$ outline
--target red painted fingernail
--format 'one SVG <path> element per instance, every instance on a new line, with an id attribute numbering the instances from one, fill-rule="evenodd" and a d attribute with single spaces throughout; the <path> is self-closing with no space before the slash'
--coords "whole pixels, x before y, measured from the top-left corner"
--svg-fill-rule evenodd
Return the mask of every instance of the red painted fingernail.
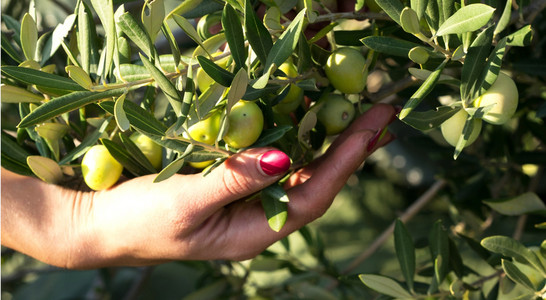
<path id="1" fill-rule="evenodd" d="M 367 150 L 368 152 L 372 151 L 375 146 L 379 140 L 380 140 L 383 135 L 383 131 L 384 132 L 382 129 L 378 129 L 374 136 L 370 139 L 368 144 L 367 146 Z"/>
<path id="2" fill-rule="evenodd" d="M 260 166 L 264 173 L 268 175 L 273 176 L 281 174 L 285 172 L 290 168 L 291 162 L 289 156 L 283 152 L 278 150 L 270 150 L 262 155 L 259 161 Z"/>

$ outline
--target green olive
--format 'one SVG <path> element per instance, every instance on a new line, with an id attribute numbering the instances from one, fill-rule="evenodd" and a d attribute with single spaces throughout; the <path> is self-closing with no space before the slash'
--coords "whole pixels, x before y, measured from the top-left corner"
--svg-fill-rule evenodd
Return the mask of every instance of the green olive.
<path id="1" fill-rule="evenodd" d="M 362 92 L 366 86 L 365 71 L 365 66 L 366 62 L 364 57 L 358 50 L 348 47 L 344 47 L 336 50 L 330 55 L 324 69 L 327 76 L 333 86 L 342 93 L 350 94 L 354 94 Z"/>
<path id="2" fill-rule="evenodd" d="M 247 147 L 253 144 L 259 137 L 263 129 L 264 121 L 263 113 L 259 107 L 255 102 L 240 100 L 232 108 L 228 118 L 229 125 L 228 130 L 223 139 L 230 146 L 237 149 Z"/>
<path id="3" fill-rule="evenodd" d="M 161 146 L 145 135 L 140 133 L 136 132 L 129 137 L 137 146 L 142 152 L 150 162 L 155 169 L 158 170 L 162 167 L 162 146 Z"/>
<path id="4" fill-rule="evenodd" d="M 441 128 L 441 132 L 445 140 L 451 145 L 455 147 L 462 133 L 468 114 L 464 109 L 460 109 L 457 113 L 442 123 L 440 127 Z M 480 133 L 482 126 L 482 120 L 474 117 L 473 121 L 473 128 L 467 141 L 465 147 L 471 145 L 478 137 Z"/>
<path id="5" fill-rule="evenodd" d="M 196 123 L 189 127 L 187 133 L 183 133 L 186 138 L 192 137 L 191 138 L 196 141 L 210 145 L 214 145 L 218 136 L 221 124 L 221 112 L 213 112 L 209 117 L 202 120 Z M 198 169 L 202 169 L 208 166 L 214 162 L 214 160 L 207 160 L 209 161 L 195 162 L 189 162 L 189 165 L 193 167 Z"/>
<path id="6" fill-rule="evenodd" d="M 288 86 L 289 90 L 286 96 L 276 105 L 272 108 L 275 112 L 287 114 L 295 110 L 302 103 L 303 99 L 303 91 L 300 87 L 293 83 Z M 292 62 L 286 62 L 280 65 L 279 68 L 281 70 L 290 77 L 294 78 L 294 77 L 298 76 L 297 68 L 295 66 Z M 286 77 L 279 77 L 279 79 L 286 79 Z"/>
<path id="7" fill-rule="evenodd" d="M 344 130 L 351 122 L 355 115 L 355 109 L 352 103 L 341 95 L 337 94 L 325 94 L 319 100 L 318 105 L 321 105 L 317 115 L 318 120 L 325 126 L 327 136 L 337 134 Z"/>
<path id="8" fill-rule="evenodd" d="M 485 121 L 489 123 L 498 125 L 503 124 L 512 118 L 517 108 L 519 97 L 517 87 L 513 80 L 507 75 L 501 72 L 500 72 L 496 80 L 490 88 L 483 94 L 473 101 L 473 105 L 476 107 L 483 107 L 491 105 L 495 105 L 481 118 Z"/>
<path id="9" fill-rule="evenodd" d="M 123 170 L 123 166 L 117 161 L 112 156 L 104 145 L 95 145 L 90 148 L 83 157 L 81 164 L 82 172 L 85 183 L 93 190 L 102 190 L 107 189 L 114 185 L 119 179 Z"/>

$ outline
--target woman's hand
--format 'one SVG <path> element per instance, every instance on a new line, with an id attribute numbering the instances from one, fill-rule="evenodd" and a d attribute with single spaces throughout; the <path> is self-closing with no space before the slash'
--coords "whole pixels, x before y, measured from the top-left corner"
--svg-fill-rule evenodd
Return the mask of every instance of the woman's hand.
<path id="1" fill-rule="evenodd" d="M 280 151 L 269 148 L 255 148 L 234 155 L 206 176 L 200 174 L 176 175 L 159 183 L 152 183 L 155 175 L 143 176 L 126 181 L 106 191 L 94 192 L 75 191 L 44 183 L 34 178 L 19 176 L 4 170 L 2 175 L 2 244 L 50 264 L 70 268 L 92 268 L 117 265 L 144 265 L 176 260 L 228 259 L 241 260 L 254 257 L 270 245 L 324 214 L 349 177 L 374 150 L 393 140 L 391 134 L 379 135 L 395 117 L 395 109 L 389 105 L 376 105 L 357 120 L 339 136 L 322 157 L 293 173 L 285 185 L 289 197 L 287 222 L 280 232 L 271 231 L 259 200 L 243 200 L 278 180 L 288 169 L 287 156 Z"/>

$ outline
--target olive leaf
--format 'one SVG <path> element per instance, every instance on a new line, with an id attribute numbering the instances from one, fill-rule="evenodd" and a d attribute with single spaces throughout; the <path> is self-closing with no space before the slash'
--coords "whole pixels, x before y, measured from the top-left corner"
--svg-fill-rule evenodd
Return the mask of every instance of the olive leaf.
<path id="1" fill-rule="evenodd" d="M 477 3 L 479 4 L 471 4 L 461 8 L 451 16 L 443 22 L 436 33 L 437 36 L 442 36 L 450 34 L 459 34 L 472 31 L 475 31 L 486 25 L 493 15 L 495 9 L 487 5 Z"/>
<path id="2" fill-rule="evenodd" d="M 260 194 L 262 207 L 263 207 L 269 225 L 271 229 L 277 232 L 281 230 L 285 223 L 287 219 L 287 202 L 289 201 L 285 191 L 276 183 L 270 186 L 269 186 L 262 190 Z"/>

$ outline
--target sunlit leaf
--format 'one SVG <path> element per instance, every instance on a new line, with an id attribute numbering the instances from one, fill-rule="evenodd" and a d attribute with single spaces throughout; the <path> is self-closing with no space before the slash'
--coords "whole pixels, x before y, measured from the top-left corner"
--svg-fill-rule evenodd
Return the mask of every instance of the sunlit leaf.
<path id="1" fill-rule="evenodd" d="M 536 288 L 531 281 L 526 275 L 526 274 L 519 269 L 515 264 L 508 260 L 503 259 L 502 262 L 502 267 L 504 270 L 507 276 L 515 282 L 518 283 L 522 285 L 528 289 L 534 292 Z"/>
<path id="2" fill-rule="evenodd" d="M 37 27 L 35 21 L 32 16 L 27 12 L 23 17 L 21 24 L 21 30 L 20 35 L 21 47 L 24 54 L 27 60 L 34 60 L 36 52 L 36 47 L 38 40 L 38 34 Z"/>
<path id="3" fill-rule="evenodd" d="M 262 190 L 261 195 L 261 202 L 269 225 L 272 230 L 279 232 L 282 228 L 286 222 L 288 213 L 287 208 L 288 197 L 286 196 L 286 192 L 280 192 L 281 187 L 275 184 Z"/>
<path id="4" fill-rule="evenodd" d="M 360 274 L 359 278 L 365 285 L 374 290 L 382 294 L 398 299 L 413 299 L 412 295 L 406 290 L 396 281 L 388 277 L 380 275 L 368 274 Z"/>
<path id="5" fill-rule="evenodd" d="M 22 119 L 18 126 L 22 128 L 37 124 L 43 122 L 67 112 L 69 112 L 85 105 L 96 102 L 100 100 L 119 96 L 124 93 L 126 89 L 114 89 L 101 92 L 93 92 L 89 91 L 75 92 L 59 97 L 53 99 L 43 104 L 34 110 L 32 112 Z"/>
<path id="6" fill-rule="evenodd" d="M 399 24 L 400 24 L 400 16 L 401 12 L 404 8 L 404 7 L 401 1 L 397 0 L 376 0 L 377 5 L 394 21 Z"/>
<path id="7" fill-rule="evenodd" d="M 234 8 L 230 5 L 226 4 L 223 11 L 221 20 L 225 35 L 227 41 L 229 46 L 230 51 L 237 68 L 242 68 L 245 64 L 247 56 L 247 52 L 245 48 L 245 40 L 241 23 L 238 15 Z"/>
<path id="8" fill-rule="evenodd" d="M 398 117 L 402 120 L 415 108 L 419 105 L 422 100 L 433 90 L 448 60 L 444 60 L 427 78 L 421 85 L 418 90 L 414 93 L 406 103 L 403 108 Z"/>
<path id="9" fill-rule="evenodd" d="M 504 236 L 491 236 L 485 238 L 481 241 L 481 245 L 490 251 L 501 254 L 505 256 L 513 258 L 520 262 L 525 263 L 529 265 L 534 267 L 537 271 L 541 272 L 546 277 L 546 269 L 541 263 L 539 259 L 534 252 L 525 247 L 522 243 L 510 237 Z"/>
<path id="10" fill-rule="evenodd" d="M 150 37 L 137 21 L 131 13 L 126 12 L 117 17 L 116 22 L 117 25 L 129 39 L 147 55 L 150 60 L 153 56 L 153 45 Z"/>
<path id="11" fill-rule="evenodd" d="M 173 83 L 168 79 L 162 71 L 161 71 L 145 57 L 141 54 L 139 54 L 142 61 L 147 70 L 148 70 L 169 101 L 176 115 L 178 116 L 181 114 L 182 98 L 179 92 L 175 87 Z"/>
<path id="12" fill-rule="evenodd" d="M 412 34 L 416 34 L 420 32 L 420 27 L 419 18 L 417 14 L 412 8 L 406 7 L 402 10 L 402 11 L 400 15 L 400 23 L 404 31 L 405 31 Z"/>
<path id="13" fill-rule="evenodd" d="M 63 174 L 61 169 L 57 162 L 49 158 L 41 156 L 27 156 L 27 163 L 30 168 L 35 175 L 42 180 L 48 183 L 54 184 L 59 182 L 63 179 Z"/>
<path id="14" fill-rule="evenodd" d="M 76 19 L 76 15 L 70 13 L 65 19 L 63 23 L 56 26 L 48 40 L 46 42 L 41 51 L 41 64 L 43 64 L 52 57 L 61 45 L 62 40 L 67 36 L 72 29 L 75 23 Z M 83 61 L 83 56 L 87 54 L 88 48 L 82 49 L 80 46 L 80 53 L 82 56 Z"/>
<path id="15" fill-rule="evenodd" d="M 147 0 L 143 6 L 141 14 L 141 20 L 144 27 L 151 41 L 155 41 L 156 36 L 161 29 L 165 16 L 165 6 L 163 0 Z"/>
<path id="16" fill-rule="evenodd" d="M 110 70 L 114 57 L 117 39 L 116 28 L 114 19 L 113 0 L 91 0 L 91 3 L 99 18 L 105 31 L 106 45 L 105 50 L 105 57 L 103 67 L 103 74 L 108 74 Z"/>
<path id="17" fill-rule="evenodd" d="M 507 45 L 512 46 L 524 47 L 530 45 L 533 38 L 533 30 L 531 26 L 532 25 L 528 25 L 524 27 L 523 27 L 517 31 L 505 37 Z"/>
<path id="18" fill-rule="evenodd" d="M 461 97 L 463 101 L 469 101 L 474 93 L 475 90 L 479 88 L 477 85 L 480 77 L 480 75 L 486 64 L 486 59 L 490 53 L 490 51 L 493 35 L 494 27 L 490 27 L 480 33 L 473 42 L 468 50 L 462 70 L 460 91 Z"/>
<path id="19" fill-rule="evenodd" d="M 68 153 L 59 161 L 59 165 L 67 164 L 76 159 L 84 155 L 91 146 L 95 145 L 98 140 L 104 133 L 106 129 L 110 122 L 110 118 L 105 118 L 102 122 L 98 128 L 86 136 L 81 142 L 78 146 L 73 149 Z"/>
<path id="20" fill-rule="evenodd" d="M 19 87 L 3 84 L 0 85 L 1 99 L 0 99 L 2 103 L 10 103 L 31 102 L 38 103 L 44 100 L 44 97 L 33 93 L 25 89 Z"/>
<path id="21" fill-rule="evenodd" d="M 487 5 L 477 3 L 479 4 L 470 4 L 458 10 L 442 24 L 436 33 L 437 36 L 441 36 L 449 34 L 459 34 L 477 30 L 486 25 L 493 15 L 495 9 Z"/>

